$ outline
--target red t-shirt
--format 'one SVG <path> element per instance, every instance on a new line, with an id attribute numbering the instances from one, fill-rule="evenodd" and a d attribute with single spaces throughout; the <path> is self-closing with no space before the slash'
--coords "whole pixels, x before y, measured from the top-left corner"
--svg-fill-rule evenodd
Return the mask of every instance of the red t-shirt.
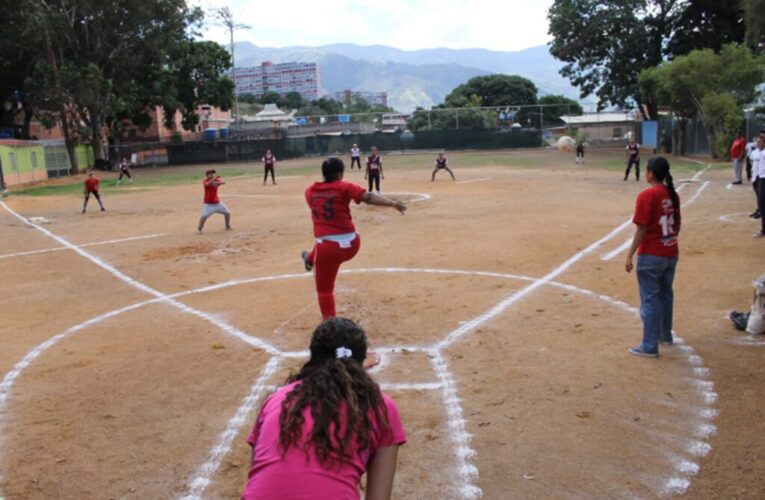
<path id="1" fill-rule="evenodd" d="M 635 214 L 632 220 L 635 224 L 648 227 L 645 237 L 638 250 L 638 254 L 645 254 L 663 257 L 673 257 L 678 255 L 678 249 L 677 234 L 680 229 L 680 220 L 675 218 L 676 209 L 672 201 L 668 188 L 663 185 L 656 185 L 641 192 L 637 197 Z"/>
<path id="2" fill-rule="evenodd" d="M 733 141 L 730 152 L 731 159 L 737 159 L 741 158 L 741 156 L 746 146 L 746 140 L 743 138 L 739 138 Z"/>
<path id="3" fill-rule="evenodd" d="M 311 210 L 315 237 L 344 234 L 354 232 L 355 230 L 350 211 L 350 200 L 360 203 L 366 190 L 355 184 L 342 181 L 318 182 L 311 185 L 305 192 L 306 200 Z"/>
<path id="4" fill-rule="evenodd" d="M 203 182 L 204 188 L 204 204 L 216 204 L 221 202 L 218 195 L 218 186 L 213 183 L 221 178 L 215 178 L 211 180 L 205 178 Z"/>
<path id="5" fill-rule="evenodd" d="M 90 193 L 98 192 L 99 190 L 99 179 L 94 177 L 95 178 L 87 178 L 84 182 L 86 191 Z"/>

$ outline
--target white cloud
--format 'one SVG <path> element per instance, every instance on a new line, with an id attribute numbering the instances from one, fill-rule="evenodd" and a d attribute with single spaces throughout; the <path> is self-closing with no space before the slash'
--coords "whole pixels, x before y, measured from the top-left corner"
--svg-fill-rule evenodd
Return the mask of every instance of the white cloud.
<path id="1" fill-rule="evenodd" d="M 381 44 L 407 49 L 444 47 L 455 48 L 482 48 L 513 51 L 549 42 L 547 11 L 553 0 L 409 0 L 285 0 L 278 2 L 257 2 L 250 0 L 192 0 L 193 4 L 199 5 L 207 11 L 214 7 L 229 6 L 237 22 L 248 25 L 253 29 L 237 31 L 236 40 L 247 40 L 259 46 L 319 45 L 346 42 L 364 45 Z M 223 43 L 228 42 L 228 34 L 222 28 L 209 26 L 204 37 Z"/>

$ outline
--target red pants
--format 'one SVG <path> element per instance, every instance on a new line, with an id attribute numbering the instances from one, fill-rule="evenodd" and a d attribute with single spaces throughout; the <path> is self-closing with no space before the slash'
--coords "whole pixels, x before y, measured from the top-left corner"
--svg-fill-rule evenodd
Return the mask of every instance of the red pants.
<path id="1" fill-rule="evenodd" d="M 338 243 L 326 240 L 321 243 L 317 243 L 307 258 L 314 266 L 314 274 L 319 305 L 323 320 L 336 316 L 334 289 L 336 279 L 340 266 L 344 262 L 352 259 L 358 252 L 360 248 L 360 237 L 358 233 L 349 248 L 341 248 Z"/>

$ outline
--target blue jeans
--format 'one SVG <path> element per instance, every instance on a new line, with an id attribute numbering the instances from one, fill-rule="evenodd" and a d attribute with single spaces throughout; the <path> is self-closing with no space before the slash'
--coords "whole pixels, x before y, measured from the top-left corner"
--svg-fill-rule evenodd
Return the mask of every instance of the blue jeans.
<path id="1" fill-rule="evenodd" d="M 672 287 L 678 258 L 674 257 L 670 258 L 643 254 L 638 254 L 636 272 L 639 285 L 641 303 L 640 312 L 643 323 L 643 337 L 642 346 L 645 352 L 658 353 L 658 346 L 659 340 L 672 342 L 673 291 Z"/>

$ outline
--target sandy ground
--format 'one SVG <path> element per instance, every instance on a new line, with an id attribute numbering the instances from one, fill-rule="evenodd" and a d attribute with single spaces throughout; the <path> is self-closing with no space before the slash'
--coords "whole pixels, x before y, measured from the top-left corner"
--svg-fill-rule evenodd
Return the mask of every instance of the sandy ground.
<path id="1" fill-rule="evenodd" d="M 398 157 L 387 163 L 383 191 L 410 202 L 422 194 L 403 217 L 393 211 L 364 205 L 353 209 L 363 248 L 338 279 L 338 313 L 359 321 L 385 360 L 373 375 L 398 404 L 410 439 L 401 451 L 394 498 L 543 498 L 649 498 L 673 494 L 696 498 L 765 498 L 765 425 L 761 416 L 765 377 L 765 341 L 735 331 L 724 315 L 751 302 L 751 279 L 764 271 L 765 243 L 750 238 L 757 225 L 745 215 L 754 207 L 751 189 L 726 187 L 732 173 L 726 165 L 707 170 L 681 190 L 682 199 L 694 201 L 684 209 L 680 265 L 676 281 L 676 330 L 685 342 L 663 349 L 658 360 L 635 358 L 625 352 L 641 338 L 636 278 L 623 270 L 624 253 L 601 260 L 632 234 L 628 222 L 641 183 L 622 181 L 620 172 L 574 164 L 557 152 L 520 153 L 514 166 L 481 165 L 460 169 L 460 154 L 449 157 L 459 182 L 442 177 L 430 183 L 431 156 Z M 260 186 L 260 176 L 234 178 L 220 190 L 233 215 L 234 232 L 223 231 L 222 217 L 212 217 L 202 237 L 193 232 L 201 207 L 201 186 L 195 184 L 134 191 L 104 198 L 108 212 L 81 215 L 77 196 L 11 197 L 4 202 L 23 217 L 41 217 L 40 227 L 74 245 L 136 237 L 141 239 L 23 255 L 9 255 L 58 247 L 62 244 L 0 208 L 0 375 L 0 496 L 9 499 L 64 498 L 172 498 L 190 493 L 207 498 L 237 498 L 243 489 L 250 452 L 245 441 L 261 399 L 297 367 L 319 317 L 311 275 L 302 272 L 299 252 L 312 244 L 310 218 L 301 194 L 313 177 L 280 175 L 277 186 Z M 618 153 L 593 152 L 594 165 Z M 346 180 L 363 182 L 356 170 Z"/>

